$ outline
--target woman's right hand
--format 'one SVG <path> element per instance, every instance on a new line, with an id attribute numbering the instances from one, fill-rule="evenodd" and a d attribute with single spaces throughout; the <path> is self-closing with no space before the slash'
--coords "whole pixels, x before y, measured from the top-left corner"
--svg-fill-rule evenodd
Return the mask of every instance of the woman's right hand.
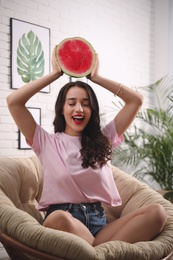
<path id="1" fill-rule="evenodd" d="M 56 50 L 57 46 L 55 46 L 53 51 L 52 54 L 52 71 L 56 73 L 59 77 L 63 75 L 63 71 L 62 71 L 58 62 L 56 58 Z"/>

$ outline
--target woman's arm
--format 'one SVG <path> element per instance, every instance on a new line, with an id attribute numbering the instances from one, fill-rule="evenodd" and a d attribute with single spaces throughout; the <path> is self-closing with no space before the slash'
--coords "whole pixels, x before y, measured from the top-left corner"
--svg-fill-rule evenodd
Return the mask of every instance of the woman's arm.
<path id="1" fill-rule="evenodd" d="M 115 122 L 118 135 L 119 137 L 123 134 L 133 121 L 141 106 L 142 106 L 143 100 L 143 96 L 139 93 L 131 89 L 124 85 L 114 81 L 108 79 L 103 77 L 98 74 L 98 65 L 99 67 L 98 60 L 98 56 L 96 59 L 96 65 L 92 72 L 90 76 L 90 80 L 104 88 L 110 91 L 114 94 L 118 96 L 123 100 L 125 104 L 115 117 Z"/>
<path id="2" fill-rule="evenodd" d="M 25 105 L 28 100 L 37 93 L 45 87 L 57 79 L 62 75 L 62 72 L 55 60 L 55 56 L 54 49 L 52 56 L 52 71 L 51 73 L 36 80 L 32 81 L 18 89 L 12 93 L 7 97 L 7 102 L 9 110 L 16 124 L 27 140 L 32 144 L 36 125 L 36 123 L 33 117 Z"/>

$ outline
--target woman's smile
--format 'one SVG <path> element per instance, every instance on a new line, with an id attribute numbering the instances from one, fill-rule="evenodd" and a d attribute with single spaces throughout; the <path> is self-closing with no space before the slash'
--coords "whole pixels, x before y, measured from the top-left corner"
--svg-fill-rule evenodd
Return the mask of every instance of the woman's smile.
<path id="1" fill-rule="evenodd" d="M 75 124 L 77 125 L 81 125 L 83 122 L 85 118 L 83 115 L 77 114 L 73 116 L 72 117 L 72 118 Z"/>

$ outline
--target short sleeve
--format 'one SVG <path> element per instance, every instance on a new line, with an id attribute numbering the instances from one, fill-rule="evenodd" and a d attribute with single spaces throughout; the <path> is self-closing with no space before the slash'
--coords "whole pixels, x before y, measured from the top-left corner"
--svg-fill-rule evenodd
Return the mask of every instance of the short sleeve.
<path id="1" fill-rule="evenodd" d="M 123 135 L 119 137 L 118 136 L 115 123 L 114 119 L 108 123 L 102 130 L 103 134 L 109 139 L 112 144 L 112 149 L 113 149 L 118 146 L 124 141 L 124 137 Z"/>
<path id="2" fill-rule="evenodd" d="M 34 134 L 33 142 L 32 146 L 26 139 L 28 145 L 29 145 L 36 154 L 39 155 L 41 150 L 42 150 L 42 146 L 44 145 L 44 140 L 48 139 L 45 137 L 50 135 L 39 125 L 37 123 L 36 126 Z"/>

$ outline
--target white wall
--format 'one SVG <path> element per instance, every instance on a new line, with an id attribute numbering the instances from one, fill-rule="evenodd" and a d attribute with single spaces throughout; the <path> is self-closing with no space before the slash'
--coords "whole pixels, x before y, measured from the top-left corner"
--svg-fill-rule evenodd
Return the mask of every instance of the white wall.
<path id="1" fill-rule="evenodd" d="M 23 156 L 32 154 L 31 151 L 18 150 L 18 130 L 13 121 L 8 111 L 6 103 L 6 96 L 12 91 L 10 84 L 10 17 L 15 18 L 50 28 L 51 32 L 51 49 L 63 39 L 67 37 L 80 36 L 85 38 L 92 43 L 94 47 L 99 54 L 100 60 L 100 73 L 113 79 L 129 85 L 146 85 L 153 81 L 154 77 L 154 36 L 153 32 L 154 20 L 154 0 L 89 0 L 85 1 L 81 0 L 34 0 L 36 1 L 29 0 L 25 1 L 21 0 L 0 0 L 0 156 Z M 49 131 L 53 130 L 52 125 L 54 104 L 59 88 L 67 81 L 67 77 L 63 76 L 61 80 L 52 84 L 50 93 L 46 94 L 40 93 L 26 104 L 32 107 L 40 107 L 42 111 L 42 126 Z M 96 86 L 93 86 L 103 107 L 107 102 L 105 96 L 106 92 Z M 107 96 L 112 99 L 112 94 Z"/>
<path id="2" fill-rule="evenodd" d="M 169 0 L 169 26 L 168 24 L 169 28 L 169 52 L 168 57 L 169 55 L 168 61 L 169 59 L 169 74 L 173 75 L 173 0 Z"/>
<path id="3" fill-rule="evenodd" d="M 171 50 L 170 47 L 170 37 L 171 29 L 170 31 L 171 14 L 171 1 L 173 4 L 173 0 L 155 0 L 154 3 L 154 32 L 154 81 L 158 80 L 169 73 L 170 73 L 169 59 Z"/>

